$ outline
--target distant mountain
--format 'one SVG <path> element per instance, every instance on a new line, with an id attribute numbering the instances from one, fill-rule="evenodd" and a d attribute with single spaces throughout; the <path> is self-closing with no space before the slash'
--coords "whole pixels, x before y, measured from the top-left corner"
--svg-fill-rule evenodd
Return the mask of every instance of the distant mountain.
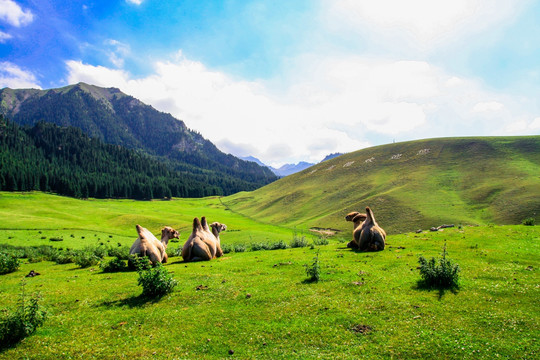
<path id="1" fill-rule="evenodd" d="M 256 163 L 261 166 L 269 168 L 271 168 L 265 164 L 257 158 L 256 158 L 252 156 L 248 156 L 246 157 L 238 157 L 241 159 L 245 161 L 255 162 Z"/>
<path id="2" fill-rule="evenodd" d="M 16 90 L 7 88 L 0 90 L 0 113 L 15 123 L 32 126 L 41 121 L 52 123 L 63 127 L 72 126 L 80 129 L 89 136 L 109 144 L 120 145 L 130 149 L 141 151 L 169 165 L 173 170 L 182 172 L 187 175 L 206 176 L 214 182 L 224 195 L 244 190 L 252 190 L 274 181 L 276 177 L 270 170 L 257 164 L 239 159 L 229 154 L 225 154 L 200 134 L 188 129 L 183 122 L 170 115 L 159 111 L 126 94 L 115 88 L 106 88 L 80 83 L 61 88 L 48 90 L 20 89 Z"/>
<path id="3" fill-rule="evenodd" d="M 277 175 L 281 177 L 288 176 L 306 169 L 316 164 L 305 162 L 304 162 L 303 161 L 296 164 L 286 164 L 282 166 L 279 168 L 275 168 L 271 167 L 271 170 Z"/>
<path id="4" fill-rule="evenodd" d="M 325 157 L 321 162 L 323 162 L 329 160 L 330 160 L 339 156 L 343 155 L 343 153 L 332 153 L 334 154 L 330 154 Z"/>

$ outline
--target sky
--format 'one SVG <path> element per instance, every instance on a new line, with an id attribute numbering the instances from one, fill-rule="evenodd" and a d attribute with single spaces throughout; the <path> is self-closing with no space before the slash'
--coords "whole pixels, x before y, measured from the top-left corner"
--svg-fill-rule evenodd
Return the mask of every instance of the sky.
<path id="1" fill-rule="evenodd" d="M 161 111 L 169 113 L 217 145 L 222 151 L 238 156 L 253 156 L 272 166 L 302 161 L 317 162 L 333 152 L 344 153 L 388 143 L 438 137 L 540 135 L 540 1 L 520 0 L 376 0 L 216 0 L 103 0 L 0 0 L 0 87 L 50 89 L 81 82 L 104 87 L 116 87 Z"/>

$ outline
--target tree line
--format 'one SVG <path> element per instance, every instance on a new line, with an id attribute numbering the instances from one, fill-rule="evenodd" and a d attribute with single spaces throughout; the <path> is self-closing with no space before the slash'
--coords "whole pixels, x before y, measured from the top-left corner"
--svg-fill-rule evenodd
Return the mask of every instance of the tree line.
<path id="1" fill-rule="evenodd" d="M 198 169 L 187 164 L 177 164 L 170 160 L 153 157 L 140 151 L 128 149 L 118 145 L 107 144 L 96 138 L 90 138 L 79 129 L 74 127 L 60 127 L 51 123 L 39 122 L 32 126 L 21 126 L 6 119 L 0 115 L 0 191 L 29 191 L 34 190 L 57 193 L 63 195 L 80 198 L 122 198 L 143 199 L 181 197 L 199 197 L 219 195 L 227 195 L 244 190 L 252 190 L 258 186 L 248 182 L 204 169 Z"/>

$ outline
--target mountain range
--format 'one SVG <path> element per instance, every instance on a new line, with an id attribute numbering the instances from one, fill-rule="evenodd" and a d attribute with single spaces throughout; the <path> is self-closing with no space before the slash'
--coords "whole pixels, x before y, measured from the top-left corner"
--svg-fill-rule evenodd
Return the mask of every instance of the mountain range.
<path id="1" fill-rule="evenodd" d="M 243 160 L 254 162 L 262 166 L 266 166 L 275 174 L 280 177 L 283 177 L 291 175 L 304 170 L 316 164 L 317 163 L 311 163 L 302 161 L 296 164 L 285 164 L 278 168 L 273 167 L 265 164 L 258 159 L 252 156 L 242 157 Z M 332 159 L 344 154 L 340 153 L 334 153 L 326 156 L 321 162 L 323 162 Z"/>
<path id="2" fill-rule="evenodd" d="M 276 180 L 276 176 L 267 168 L 222 152 L 212 143 L 200 134 L 187 128 L 183 121 L 176 119 L 172 115 L 161 112 L 116 88 L 104 88 L 82 83 L 49 90 L 3 88 L 0 92 L 0 114 L 17 124 L 27 126 L 33 126 L 40 122 L 52 123 L 62 127 L 76 127 L 91 138 L 98 139 L 107 144 L 117 145 L 146 154 L 166 164 L 174 170 L 186 175 L 197 176 L 199 180 L 206 176 L 219 179 L 216 184 L 224 195 L 244 190 L 252 190 Z"/>

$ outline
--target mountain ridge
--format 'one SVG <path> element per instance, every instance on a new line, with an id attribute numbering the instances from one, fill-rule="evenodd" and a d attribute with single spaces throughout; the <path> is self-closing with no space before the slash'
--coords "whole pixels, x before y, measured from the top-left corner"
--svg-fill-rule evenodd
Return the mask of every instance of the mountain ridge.
<path id="1" fill-rule="evenodd" d="M 274 181 L 277 177 L 269 170 L 254 163 L 247 162 L 222 152 L 212 143 L 197 132 L 188 129 L 184 122 L 175 118 L 170 114 L 161 112 L 133 97 L 123 93 L 118 88 L 104 88 L 82 83 L 78 83 L 60 88 L 44 90 L 28 89 L 13 89 L 5 88 L 0 91 L 0 113 L 17 124 L 33 126 L 40 121 L 49 122 L 64 127 L 72 126 L 80 129 L 88 136 L 99 139 L 109 144 L 120 145 L 127 148 L 145 152 L 160 161 L 168 162 L 178 171 L 197 174 L 204 170 L 217 173 L 229 182 L 238 182 L 237 191 L 254 189 Z"/>

